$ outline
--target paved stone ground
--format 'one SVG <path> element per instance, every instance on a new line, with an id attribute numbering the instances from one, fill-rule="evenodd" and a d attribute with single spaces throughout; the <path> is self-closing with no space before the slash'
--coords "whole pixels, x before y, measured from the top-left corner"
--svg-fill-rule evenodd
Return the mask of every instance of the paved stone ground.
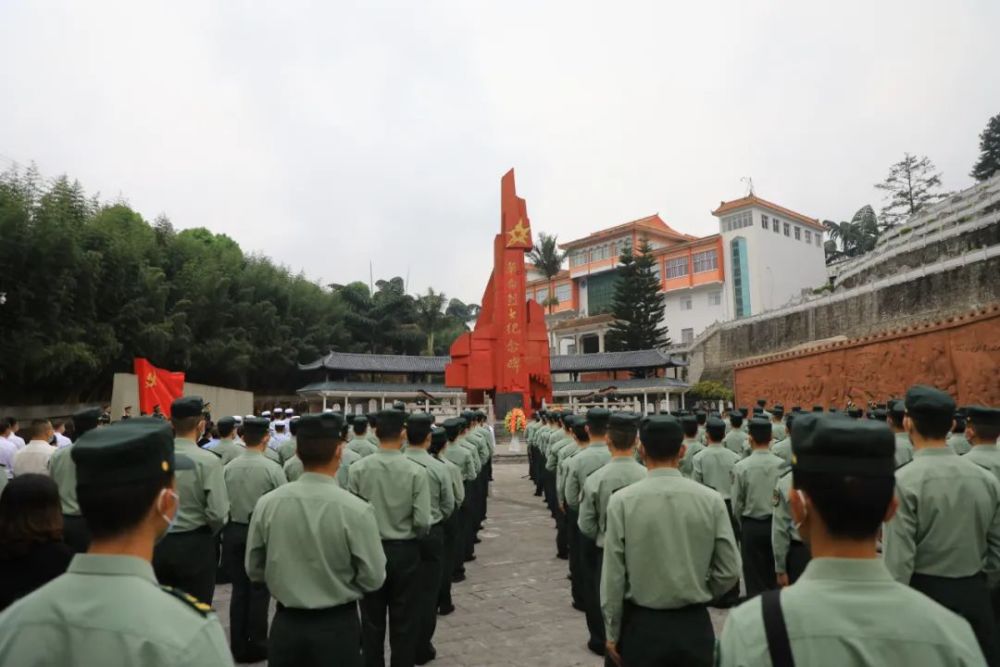
<path id="1" fill-rule="evenodd" d="M 438 658 L 430 664 L 434 667 L 491 667 L 531 665 L 535 667 L 597 667 L 604 662 L 586 650 L 587 633 L 583 614 L 571 608 L 566 561 L 555 558 L 554 525 L 541 499 L 533 496 L 533 486 L 525 476 L 527 465 L 521 462 L 499 463 L 494 466 L 493 494 L 488 503 L 489 518 L 481 534 L 482 543 L 476 546 L 477 560 L 467 564 L 467 580 L 452 589 L 456 612 L 439 620 L 435 640 Z M 217 587 L 214 604 L 228 632 L 229 585 Z M 716 632 L 720 631 L 726 612 L 712 611 Z"/>

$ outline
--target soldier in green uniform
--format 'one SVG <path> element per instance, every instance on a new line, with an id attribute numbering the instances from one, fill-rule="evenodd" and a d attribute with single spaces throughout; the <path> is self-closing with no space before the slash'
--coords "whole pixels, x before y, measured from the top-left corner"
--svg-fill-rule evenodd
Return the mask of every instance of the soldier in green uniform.
<path id="1" fill-rule="evenodd" d="M 582 568 L 585 612 L 589 634 L 588 649 L 599 655 L 604 655 L 606 644 L 603 619 L 600 607 L 600 584 L 606 523 L 607 505 L 613 493 L 646 477 L 646 469 L 634 459 L 637 430 L 637 419 L 615 414 L 610 417 L 607 437 L 611 453 L 611 459 L 588 477 L 584 485 L 580 504 L 578 525 L 582 547 Z M 669 428 L 678 428 L 674 419 L 669 417 L 652 417 L 643 424 L 644 439 L 660 437 L 665 419 Z"/>
<path id="2" fill-rule="evenodd" d="M 269 437 L 269 420 L 255 417 L 244 422 L 244 435 L 245 447 L 239 456 L 224 467 L 224 478 L 230 502 L 230 520 L 224 531 L 223 553 L 226 558 L 226 566 L 232 581 L 232 595 L 230 605 L 230 639 L 235 662 L 257 662 L 267 659 L 267 631 L 270 594 L 265 584 L 250 582 L 245 567 L 245 559 L 250 519 L 258 499 L 287 482 L 281 466 L 263 455 Z"/>
<path id="3" fill-rule="evenodd" d="M 231 417 L 223 417 L 218 421 L 217 425 L 219 439 L 214 448 L 209 450 L 221 459 L 223 467 L 243 453 L 243 448 L 234 441 L 237 426 L 235 418 Z"/>
<path id="4" fill-rule="evenodd" d="M 680 471 L 684 477 L 689 478 L 693 477 L 694 465 L 694 457 L 705 448 L 698 439 L 698 426 L 697 419 L 691 415 L 685 415 L 680 417 L 679 422 L 684 434 L 683 444 L 685 448 L 685 452 L 680 465 Z"/>
<path id="5" fill-rule="evenodd" d="M 153 567 L 160 582 L 186 592 L 210 605 L 213 597 L 218 559 L 215 536 L 224 527 L 230 509 L 221 460 L 211 452 L 198 447 L 196 443 L 204 429 L 203 400 L 195 395 L 176 399 L 171 406 L 171 421 L 175 434 L 175 450 L 195 463 L 193 470 L 178 470 L 176 482 L 179 499 L 179 510 L 169 532 L 156 546 L 153 558 Z"/>
<path id="6" fill-rule="evenodd" d="M 443 548 L 440 584 L 436 599 L 436 612 L 441 615 L 448 615 L 454 611 L 451 594 L 452 578 L 454 572 L 456 552 L 456 541 L 460 533 L 460 508 L 465 499 L 465 492 L 462 469 L 445 456 L 449 447 L 448 433 L 444 428 L 432 427 L 428 453 L 445 466 L 451 483 L 454 502 L 453 511 L 443 520 Z"/>
<path id="7" fill-rule="evenodd" d="M 698 433 L 697 437 L 699 441 L 703 446 L 707 446 L 707 436 L 706 432 L 707 418 L 707 413 L 702 410 L 696 410 L 694 414 L 696 420 L 698 424 Z"/>
<path id="8" fill-rule="evenodd" d="M 801 575 L 811 558 L 808 546 L 805 545 L 791 517 L 790 496 L 792 489 L 791 468 L 786 468 L 779 479 L 774 491 L 771 542 L 774 558 L 775 579 L 780 588 L 796 582 Z"/>
<path id="9" fill-rule="evenodd" d="M 461 431 L 456 442 L 458 446 L 464 449 L 469 455 L 473 464 L 474 476 L 471 483 L 466 489 L 466 502 L 464 512 L 463 526 L 465 532 L 463 542 L 463 562 L 473 561 L 476 557 L 474 552 L 479 528 L 479 520 L 480 512 L 479 507 L 480 497 L 478 491 L 478 483 L 482 469 L 482 461 L 479 448 L 467 438 L 470 427 L 470 421 L 465 417 L 459 417 Z M 462 570 L 464 574 L 464 565 Z"/>
<path id="10" fill-rule="evenodd" d="M 426 536 L 431 527 L 431 500 L 428 478 L 423 468 L 402 453 L 401 448 L 405 433 L 406 412 L 394 409 L 384 409 L 377 414 L 376 432 L 381 444 L 379 451 L 354 463 L 349 478 L 349 491 L 370 503 L 374 509 L 386 559 L 386 579 L 381 588 L 366 594 L 362 603 L 363 647 L 367 667 L 385 667 L 384 651 L 387 613 L 392 667 L 414 664 L 418 641 L 420 602 L 419 574 L 421 561 L 420 539 Z"/>
<path id="11" fill-rule="evenodd" d="M 460 418 L 451 418 L 442 423 L 448 443 L 444 453 L 445 458 L 460 469 L 463 489 L 462 493 L 463 501 L 458 503 L 457 514 L 454 527 L 456 531 L 453 543 L 453 551 L 450 558 L 451 568 L 450 574 L 452 583 L 464 582 L 465 576 L 464 560 L 466 553 L 466 542 L 468 533 L 469 509 L 476 473 L 474 457 L 460 442 L 464 421 Z"/>
<path id="12" fill-rule="evenodd" d="M 290 436 L 287 440 L 279 445 L 276 451 L 279 458 L 278 464 L 282 466 L 294 456 L 296 451 L 297 431 L 299 417 L 297 416 L 290 419 L 288 428 Z"/>
<path id="13" fill-rule="evenodd" d="M 771 413 L 772 433 L 772 441 L 775 442 L 782 440 L 786 437 L 787 431 L 784 421 L 784 408 L 782 404 L 776 404 L 772 409 Z"/>
<path id="14" fill-rule="evenodd" d="M 734 534 L 738 535 L 738 525 L 732 511 L 731 490 L 733 468 L 741 460 L 739 455 L 728 449 L 722 443 L 725 433 L 725 425 L 721 420 L 713 418 L 706 424 L 706 431 L 709 445 L 694 458 L 694 467 L 693 480 L 711 488 L 720 493 L 732 520 Z"/>
<path id="15" fill-rule="evenodd" d="M 408 444 L 404 455 L 423 469 L 427 478 L 430 496 L 431 527 L 427 534 L 419 540 L 420 548 L 419 588 L 417 648 L 415 662 L 419 665 L 426 664 L 437 656 L 432 641 L 436 626 L 437 609 L 445 558 L 444 522 L 455 512 L 455 500 L 452 476 L 446 464 L 437 459 L 428 452 L 434 420 L 432 415 L 420 411 L 409 416 L 406 423 L 406 429 Z"/>
<path id="16" fill-rule="evenodd" d="M 888 412 L 888 423 L 894 434 L 895 440 L 895 458 L 897 468 L 910 462 L 914 457 L 914 448 L 909 436 L 904 426 L 905 410 L 904 402 L 897 400 L 889 403 Z"/>
<path id="17" fill-rule="evenodd" d="M 955 414 L 953 428 L 947 439 L 947 445 L 958 455 L 967 455 L 971 449 L 971 445 L 966 436 L 966 415 L 965 411 L 960 409 Z"/>
<path id="18" fill-rule="evenodd" d="M 537 451 L 535 444 L 535 437 L 542 424 L 542 418 L 543 410 L 535 410 L 531 420 L 527 425 L 525 429 L 525 437 L 527 445 L 528 466 L 529 478 L 533 483 L 535 480 L 535 469 L 534 462 Z"/>
<path id="19" fill-rule="evenodd" d="M 656 422 L 657 436 L 644 431 L 639 445 L 648 471 L 646 478 L 615 492 L 608 503 L 601 584 L 601 603 L 605 626 L 608 655 L 615 664 L 633 667 L 660 665 L 711 665 L 714 643 L 714 632 L 706 604 L 739 584 L 740 560 L 728 512 L 719 494 L 681 475 L 678 467 L 684 454 L 682 431 L 677 423 Z M 724 432 L 724 423 L 713 419 L 720 431 Z M 721 433 L 715 445 L 721 447 Z"/>
<path id="20" fill-rule="evenodd" d="M 557 558 L 564 559 L 568 558 L 566 517 L 562 510 L 560 498 L 558 492 L 559 474 L 558 469 L 559 453 L 563 448 L 575 445 L 571 433 L 574 417 L 572 411 L 564 410 L 560 416 L 562 421 L 563 429 L 557 441 L 549 446 L 546 462 L 547 477 L 552 480 L 552 503 L 549 509 L 556 523 L 556 536 Z"/>
<path id="21" fill-rule="evenodd" d="M 990 472 L 1000 481 L 1000 449 L 997 444 L 1000 433 L 1000 409 L 977 406 L 969 406 L 967 410 L 965 437 L 971 444 L 971 449 L 964 457 Z"/>
<path id="22" fill-rule="evenodd" d="M 210 607 L 179 591 L 158 587 L 150 562 L 155 541 L 164 534 L 179 509 L 174 483 L 175 470 L 192 466 L 191 460 L 175 454 L 171 426 L 159 419 L 139 417 L 87 432 L 70 447 L 78 483 L 77 497 L 91 536 L 90 552 L 75 555 L 66 573 L 10 606 L 0 618 L 0 664 L 21 667 L 47 667 L 57 665 L 140 665 L 151 667 L 199 665 L 232 665 L 223 629 Z"/>
<path id="23" fill-rule="evenodd" d="M 732 428 L 725 436 L 723 440 L 723 445 L 728 449 L 742 458 L 749 456 L 750 452 L 749 435 L 743 430 L 744 414 L 737 410 L 730 412 L 730 421 Z"/>
<path id="24" fill-rule="evenodd" d="M 367 415 L 358 415 L 353 418 L 352 424 L 354 436 L 348 443 L 347 448 L 361 457 L 365 457 L 378 451 L 378 445 L 377 441 L 373 443 L 369 438 L 369 420 Z"/>
<path id="25" fill-rule="evenodd" d="M 768 451 L 772 436 L 771 422 L 763 418 L 753 418 L 749 425 L 749 436 L 752 449 L 751 455 L 737 463 L 733 468 L 732 499 L 733 512 L 741 524 L 741 551 L 743 567 L 743 579 L 748 599 L 777 585 L 774 569 L 774 556 L 772 548 L 772 518 L 774 491 L 784 466 L 783 460 Z"/>
<path id="26" fill-rule="evenodd" d="M 63 516 L 63 537 L 66 544 L 79 553 L 87 551 L 90 539 L 85 520 L 81 515 L 77 496 L 77 482 L 76 467 L 71 455 L 73 445 L 55 450 L 48 463 L 49 473 L 58 486 Z M 77 440 L 89 431 L 98 428 L 102 413 L 101 408 L 93 408 L 78 412 L 73 417 L 74 433 Z M 0 475 L 7 477 L 1 470 Z"/>
<path id="27" fill-rule="evenodd" d="M 793 664 L 821 667 L 903 665 L 910 667 L 986 664 L 967 623 L 950 611 L 892 579 L 876 550 L 876 538 L 882 521 L 892 519 L 896 503 L 893 497 L 894 443 L 890 430 L 878 422 L 821 416 L 814 421 L 795 421 L 793 442 L 794 452 L 792 512 L 805 540 L 812 546 L 814 557 L 797 583 L 780 591 L 769 591 L 730 612 L 718 646 L 717 663 L 724 667 L 782 667 Z"/>
<path id="28" fill-rule="evenodd" d="M 565 487 L 568 461 L 589 444 L 590 438 L 586 428 L 586 418 L 581 415 L 573 415 L 564 420 L 568 425 L 568 431 L 571 442 L 558 450 L 556 465 L 556 492 L 557 504 L 561 523 L 565 531 L 565 535 L 562 547 L 564 551 L 560 552 L 557 544 L 557 558 L 568 560 L 572 557 L 570 543 L 577 539 L 577 528 L 569 524 L 567 513 L 568 506 L 566 502 Z M 573 587 L 573 599 L 574 607 L 582 608 L 582 602 L 579 598 L 579 585 Z"/>
<path id="29" fill-rule="evenodd" d="M 489 430 L 486 425 L 487 419 L 486 413 L 481 410 L 476 410 L 475 415 L 478 424 L 477 429 L 480 441 L 480 448 L 484 461 L 484 468 L 481 492 L 481 522 L 486 521 L 488 514 L 488 508 L 489 486 L 492 479 L 492 459 L 494 452 Z"/>
<path id="30" fill-rule="evenodd" d="M 771 453 L 783 460 L 784 464 L 783 471 L 789 471 L 791 467 L 792 455 L 792 442 L 791 437 L 793 424 L 796 420 L 814 413 L 793 413 L 786 418 L 786 426 L 785 437 L 779 441 L 774 442 L 771 446 Z"/>
<path id="31" fill-rule="evenodd" d="M 995 581 L 1000 573 L 1000 482 L 974 463 L 956 455 L 946 444 L 955 411 L 955 403 L 949 395 L 934 388 L 917 385 L 906 393 L 904 425 L 916 450 L 912 461 L 899 469 L 896 475 L 896 492 L 899 508 L 894 519 L 885 525 L 883 550 L 885 563 L 893 578 L 918 590 L 964 617 L 971 625 L 990 665 L 1000 661 L 987 581 Z"/>
<path id="32" fill-rule="evenodd" d="M 299 420 L 297 454 L 306 469 L 299 479 L 262 496 L 251 515 L 245 563 L 250 581 L 264 582 L 278 604 L 271 631 L 268 660 L 269 667 L 309 667 L 313 665 L 341 665 L 355 667 L 362 665 L 361 638 L 357 606 L 363 595 L 381 588 L 385 578 L 386 564 L 373 507 L 340 487 L 335 481 L 346 430 L 342 415 L 335 413 L 302 416 Z"/>

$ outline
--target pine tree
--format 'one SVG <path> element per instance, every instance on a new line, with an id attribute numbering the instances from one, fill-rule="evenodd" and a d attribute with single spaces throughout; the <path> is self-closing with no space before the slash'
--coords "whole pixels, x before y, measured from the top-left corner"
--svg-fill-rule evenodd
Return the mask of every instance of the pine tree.
<path id="1" fill-rule="evenodd" d="M 904 152 L 904 159 L 891 166 L 889 175 L 883 183 L 875 184 L 876 188 L 887 192 L 888 202 L 879 215 L 883 229 L 889 229 L 917 214 L 928 206 L 947 196 L 941 189 L 941 175 L 927 156 L 919 158 Z"/>
<path id="2" fill-rule="evenodd" d="M 1000 113 L 989 119 L 986 127 L 980 135 L 980 155 L 970 175 L 978 181 L 984 181 L 1000 171 Z"/>
<path id="3" fill-rule="evenodd" d="M 608 333 L 607 346 L 610 351 L 625 351 L 661 348 L 671 343 L 664 322 L 665 305 L 660 290 L 660 280 L 654 272 L 656 261 L 652 254 L 652 249 L 647 240 L 643 239 L 640 245 L 638 254 L 633 253 L 630 243 L 626 245 L 619 259 L 620 265 L 611 314 L 616 318 Z"/>

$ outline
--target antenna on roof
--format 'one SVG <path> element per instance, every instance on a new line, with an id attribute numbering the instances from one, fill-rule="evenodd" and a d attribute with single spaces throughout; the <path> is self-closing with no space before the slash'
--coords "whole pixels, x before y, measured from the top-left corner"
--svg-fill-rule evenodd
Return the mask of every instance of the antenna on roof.
<path id="1" fill-rule="evenodd" d="M 741 182 L 747 183 L 747 191 L 746 196 L 754 196 L 754 189 L 753 184 L 752 177 L 747 176 L 740 178 Z"/>

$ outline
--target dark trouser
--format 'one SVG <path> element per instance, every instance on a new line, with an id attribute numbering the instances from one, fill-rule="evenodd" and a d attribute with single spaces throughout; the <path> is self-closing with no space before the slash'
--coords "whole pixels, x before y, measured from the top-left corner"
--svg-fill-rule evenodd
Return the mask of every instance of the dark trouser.
<path id="1" fill-rule="evenodd" d="M 580 536 L 578 525 L 578 510 L 567 506 L 566 518 L 567 532 L 567 542 L 569 553 L 569 568 L 571 579 L 571 591 L 573 603 L 579 607 L 584 607 L 585 595 L 582 590 L 583 576 L 580 570 L 581 551 Z"/>
<path id="2" fill-rule="evenodd" d="M 82 516 L 63 514 L 63 538 L 65 543 L 77 553 L 85 553 L 89 547 L 90 539 L 90 533 L 85 520 Z"/>
<path id="3" fill-rule="evenodd" d="M 456 533 L 454 543 L 454 549 L 452 559 L 452 575 L 464 574 L 465 570 L 464 562 L 467 551 L 468 534 L 469 530 L 468 525 L 470 521 L 469 516 L 470 499 L 468 494 L 472 483 L 466 480 L 463 484 L 466 495 L 462 504 L 456 512 L 458 516 L 455 527 Z"/>
<path id="4" fill-rule="evenodd" d="M 744 516 L 742 520 L 742 535 L 741 552 L 743 564 L 743 577 L 746 590 L 746 597 L 750 598 L 777 587 L 777 582 L 774 570 L 774 558 L 771 537 L 771 518 L 761 519 Z"/>
<path id="5" fill-rule="evenodd" d="M 786 558 L 786 573 L 789 579 L 789 583 L 792 584 L 796 582 L 802 574 L 811 559 L 811 554 L 809 548 L 803 542 L 791 540 Z"/>
<path id="6" fill-rule="evenodd" d="M 229 522 L 224 532 L 223 552 L 227 560 L 224 566 L 231 576 L 232 584 L 232 594 L 230 606 L 230 645 L 235 662 L 258 662 L 267 658 L 268 606 L 271 598 L 265 583 L 251 582 L 247 577 L 244 560 L 247 543 L 248 524 Z"/>
<path id="7" fill-rule="evenodd" d="M 268 667 L 325 667 L 331 665 L 346 667 L 358 667 L 362 665 L 361 646 L 361 634 L 356 601 L 336 607 L 315 610 L 286 608 L 279 603 L 273 622 L 268 660 Z"/>
<path id="8" fill-rule="evenodd" d="M 536 475 L 535 459 L 538 454 L 537 448 L 533 445 L 529 445 L 527 449 L 527 453 L 529 473 L 529 478 L 533 481 L 535 481 Z"/>
<path id="9" fill-rule="evenodd" d="M 536 495 L 540 495 L 543 491 L 544 473 L 545 457 L 540 448 L 535 448 L 534 467 L 534 478 L 536 490 Z"/>
<path id="10" fill-rule="evenodd" d="M 586 618 L 589 634 L 589 645 L 599 649 L 605 645 L 605 636 L 603 619 L 600 609 L 600 571 L 601 565 L 599 561 L 603 556 L 603 551 L 597 547 L 596 542 L 580 532 L 578 539 L 581 553 L 579 569 L 583 579 L 581 587 Z"/>
<path id="11" fill-rule="evenodd" d="M 444 528 L 441 522 L 433 526 L 427 536 L 419 540 L 420 554 L 420 565 L 418 573 L 418 592 L 419 604 L 416 616 L 418 628 L 416 658 L 432 658 L 432 643 L 437 621 L 437 607 L 442 577 L 442 569 L 444 561 Z"/>
<path id="12" fill-rule="evenodd" d="M 477 481 L 479 497 L 477 521 L 476 524 L 478 530 L 479 524 L 486 518 L 486 510 L 489 479 L 489 459 L 484 464 Z"/>
<path id="13" fill-rule="evenodd" d="M 484 521 L 487 517 L 487 510 L 489 490 L 489 484 L 492 479 L 492 458 L 490 458 L 484 467 L 483 493 L 482 500 L 482 518 Z"/>
<path id="14" fill-rule="evenodd" d="M 551 515 L 554 517 L 558 514 L 558 498 L 556 488 L 556 482 L 555 473 L 543 467 L 543 492 L 545 501 Z"/>
<path id="15" fill-rule="evenodd" d="M 478 532 L 479 518 L 479 508 L 478 485 L 477 480 L 473 480 L 465 483 L 466 496 L 465 505 L 465 515 L 463 551 L 464 558 L 467 559 L 474 555 L 476 533 Z"/>
<path id="16" fill-rule="evenodd" d="M 619 651 L 626 667 L 659 667 L 668 665 L 680 667 L 712 665 L 715 637 L 709 613 L 703 605 L 697 605 L 671 610 L 657 610 L 641 607 L 626 601 L 623 615 Z"/>
<path id="17" fill-rule="evenodd" d="M 970 577 L 950 578 L 919 574 L 912 574 L 910 582 L 910 586 L 966 619 L 971 626 L 988 665 L 1000 665 L 1000 659 L 989 591 L 985 575 L 979 574 Z"/>
<path id="18" fill-rule="evenodd" d="M 442 573 L 437 600 L 437 608 L 449 608 L 453 606 L 451 593 L 452 581 L 452 576 L 455 572 L 455 561 L 461 562 L 461 554 L 457 551 L 456 544 L 460 534 L 461 526 L 460 509 L 456 509 L 452 514 L 443 524 L 443 546 Z"/>
<path id="19" fill-rule="evenodd" d="M 383 540 L 382 545 L 387 560 L 385 582 L 379 590 L 365 595 L 362 604 L 362 638 L 365 663 L 366 667 L 385 667 L 384 651 L 387 613 L 389 629 L 390 663 L 391 667 L 410 667 L 414 665 L 419 627 L 420 591 L 418 576 L 421 563 L 421 552 L 419 542 L 415 540 Z"/>
<path id="20" fill-rule="evenodd" d="M 217 561 L 216 584 L 232 583 L 232 577 L 229 570 L 228 558 L 224 551 L 225 549 L 225 540 L 224 535 L 226 528 L 225 526 L 216 536 L 216 557 Z"/>
<path id="21" fill-rule="evenodd" d="M 736 519 L 733 514 L 731 499 L 725 499 L 724 501 L 737 544 L 741 541 L 741 525 Z"/>
<path id="22" fill-rule="evenodd" d="M 158 583 L 184 591 L 210 606 L 213 599 L 217 565 L 215 544 L 215 537 L 206 525 L 195 530 L 168 534 L 154 549 L 153 564 Z"/>
<path id="23" fill-rule="evenodd" d="M 566 514 L 558 506 L 555 511 L 556 531 L 556 540 L 557 556 L 563 558 L 568 557 L 568 530 Z"/>

